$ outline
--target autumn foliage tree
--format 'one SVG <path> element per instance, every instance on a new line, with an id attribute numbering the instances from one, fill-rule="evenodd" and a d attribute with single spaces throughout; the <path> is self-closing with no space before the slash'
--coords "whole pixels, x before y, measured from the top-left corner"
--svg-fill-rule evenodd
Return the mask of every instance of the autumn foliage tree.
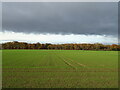
<path id="1" fill-rule="evenodd" d="M 53 50 L 51 49 L 60 50 L 103 50 L 116 51 L 120 51 L 120 45 L 115 44 L 109 45 L 104 45 L 99 43 L 91 44 L 83 43 L 85 44 L 72 44 L 74 43 L 68 44 L 49 44 L 51 43 L 42 44 L 38 42 L 39 43 L 34 43 L 30 44 L 32 43 L 20 42 L 15 41 L 13 42 L 9 42 L 1 44 L 1 48 L 0 49 L 48 49 Z"/>

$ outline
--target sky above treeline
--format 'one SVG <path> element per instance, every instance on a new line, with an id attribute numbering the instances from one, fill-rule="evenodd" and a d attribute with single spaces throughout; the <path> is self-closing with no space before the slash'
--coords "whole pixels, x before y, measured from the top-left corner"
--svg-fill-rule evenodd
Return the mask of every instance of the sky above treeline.
<path id="1" fill-rule="evenodd" d="M 2 42 L 11 41 L 15 40 L 18 41 L 34 42 L 49 43 L 96 43 L 111 44 L 119 42 L 118 41 L 117 35 L 118 37 L 118 3 L 116 2 L 8 2 L 2 4 L 2 32 L 0 32 Z"/>

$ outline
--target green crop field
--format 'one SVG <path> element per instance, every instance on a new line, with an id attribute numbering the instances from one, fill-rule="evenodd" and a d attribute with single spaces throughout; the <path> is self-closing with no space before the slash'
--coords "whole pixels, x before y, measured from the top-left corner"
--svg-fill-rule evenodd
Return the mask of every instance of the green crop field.
<path id="1" fill-rule="evenodd" d="M 3 88 L 117 88 L 118 86 L 118 52 L 116 51 L 90 51 L 72 50 L 3 50 L 3 57 L 2 61 L 3 69 L 3 77 L 2 75 L 3 83 L 2 81 Z"/>

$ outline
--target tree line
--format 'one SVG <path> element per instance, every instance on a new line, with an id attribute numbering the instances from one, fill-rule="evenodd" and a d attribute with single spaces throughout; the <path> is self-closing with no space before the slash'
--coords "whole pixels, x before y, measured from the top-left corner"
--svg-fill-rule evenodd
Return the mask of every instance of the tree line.
<path id="1" fill-rule="evenodd" d="M 58 50 L 104 50 L 108 51 L 106 50 L 113 51 L 120 51 L 120 45 L 115 44 L 109 45 L 105 45 L 100 43 L 90 44 L 85 43 L 83 44 L 52 44 L 48 43 L 44 44 L 38 43 L 31 43 L 33 44 L 24 42 L 12 41 L 14 42 L 9 42 L 0 44 L 1 46 L 0 50 L 1 49 L 51 49 L 55 50 L 53 49 Z"/>

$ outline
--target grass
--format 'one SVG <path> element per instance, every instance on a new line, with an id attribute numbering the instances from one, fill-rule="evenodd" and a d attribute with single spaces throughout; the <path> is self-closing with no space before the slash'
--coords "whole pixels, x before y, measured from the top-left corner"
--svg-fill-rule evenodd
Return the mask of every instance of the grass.
<path id="1" fill-rule="evenodd" d="M 3 88 L 117 88 L 118 86 L 118 52 L 116 51 L 90 51 L 70 50 L 3 50 Z"/>

